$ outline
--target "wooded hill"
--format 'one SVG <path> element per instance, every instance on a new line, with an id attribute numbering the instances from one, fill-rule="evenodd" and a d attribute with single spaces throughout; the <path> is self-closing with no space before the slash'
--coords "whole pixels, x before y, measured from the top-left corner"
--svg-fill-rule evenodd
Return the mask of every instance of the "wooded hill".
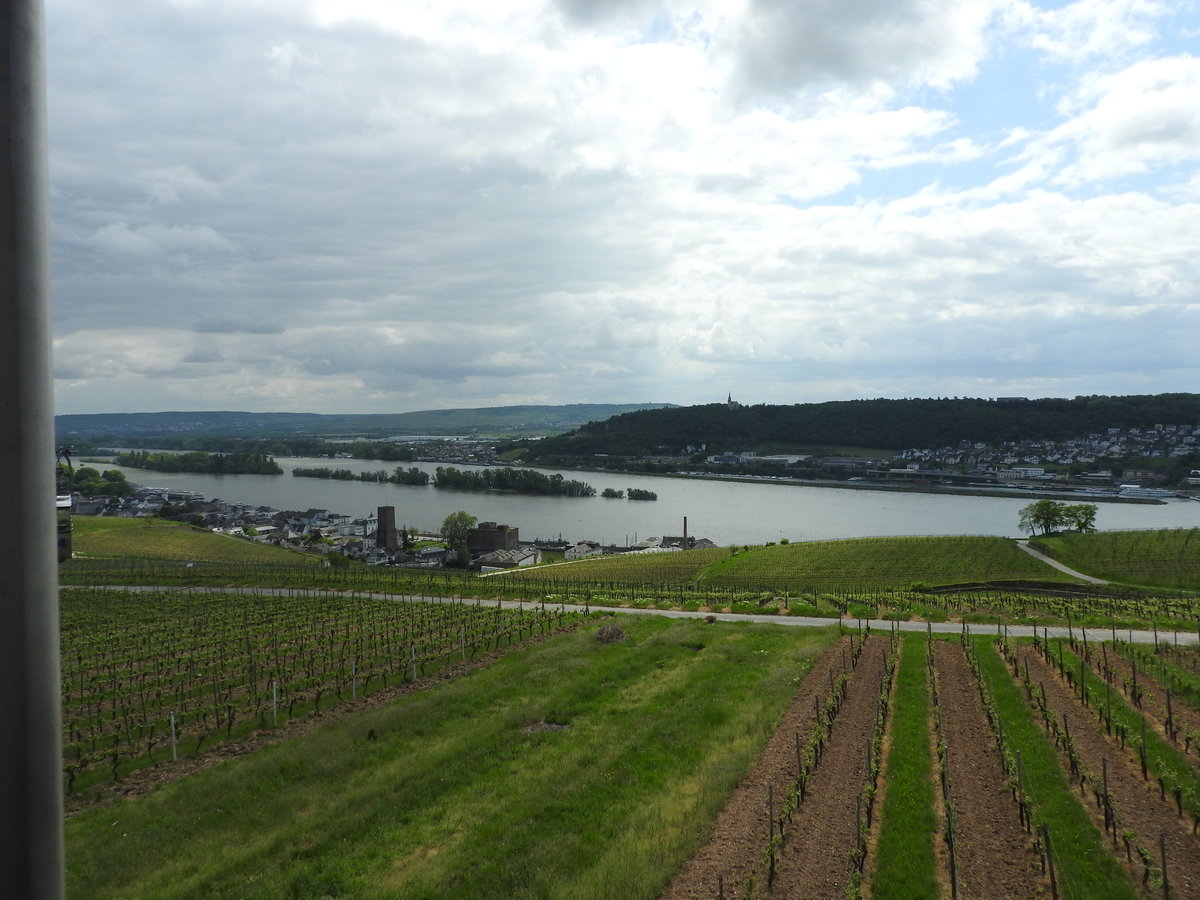
<path id="1" fill-rule="evenodd" d="M 1173 393 L 1157 395 L 995 400 L 971 398 L 854 400 L 807 404 L 739 406 L 721 403 L 697 406 L 627 412 L 542 441 L 531 447 L 528 459 L 547 461 L 591 454 L 635 455 L 681 454 L 702 446 L 710 453 L 827 446 L 858 447 L 897 451 L 906 449 L 954 446 L 963 441 L 996 445 L 1009 441 L 1051 440 L 1061 441 L 1118 428 L 1152 428 L 1156 425 L 1200 425 L 1200 394 Z"/>
<path id="2" fill-rule="evenodd" d="M 172 443 L 157 441 L 157 446 L 185 447 L 189 439 L 218 437 L 263 438 L 306 436 L 319 438 L 338 437 L 380 437 L 396 435 L 538 435 L 562 433 L 589 421 L 605 419 L 624 412 L 666 405 L 664 404 L 594 404 L 526 405 L 469 409 L 442 409 L 389 414 L 261 413 L 226 411 L 66 414 L 54 418 L 59 442 L 88 440 L 144 447 L 157 438 L 170 438 Z"/>

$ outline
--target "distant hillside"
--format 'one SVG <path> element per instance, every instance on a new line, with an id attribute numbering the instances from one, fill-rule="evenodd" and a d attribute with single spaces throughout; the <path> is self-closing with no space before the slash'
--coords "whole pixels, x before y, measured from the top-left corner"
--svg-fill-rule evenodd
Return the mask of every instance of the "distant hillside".
<path id="1" fill-rule="evenodd" d="M 773 449 L 778 447 L 837 446 L 896 450 L 953 446 L 963 441 L 997 444 L 1007 441 L 1062 440 L 1116 428 L 1200 424 L 1200 393 L 1144 396 L 1093 396 L 1070 399 L 924 399 L 839 401 L 813 404 L 741 406 L 719 404 L 628 412 L 540 442 L 530 450 L 536 459 L 547 461 L 597 453 L 639 455 L 683 452 L 685 448 L 705 446 L 709 452 Z"/>
<path id="2" fill-rule="evenodd" d="M 262 438 L 296 436 L 335 437 L 383 437 L 403 434 L 515 436 L 556 434 L 627 412 L 668 406 L 668 404 L 596 404 L 530 405 L 466 409 L 448 409 L 389 414 L 258 413 L 227 411 L 82 414 L 56 416 L 56 433 L 60 441 L 84 439 L 113 442 L 122 437 L 136 438 L 139 443 L 156 436 L 185 437 L 228 436 Z"/>

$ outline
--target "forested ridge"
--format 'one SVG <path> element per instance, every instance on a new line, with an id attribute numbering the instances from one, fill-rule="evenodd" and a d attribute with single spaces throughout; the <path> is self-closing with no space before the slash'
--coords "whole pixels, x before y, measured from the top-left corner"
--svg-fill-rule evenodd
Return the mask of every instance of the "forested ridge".
<path id="1" fill-rule="evenodd" d="M 541 459 L 599 453 L 634 455 L 683 452 L 704 446 L 709 453 L 778 447 L 839 446 L 892 450 L 953 446 L 963 441 L 991 444 L 1035 440 L 1063 441 L 1114 428 L 1150 428 L 1156 425 L 1195 425 L 1200 423 L 1200 394 L 1175 394 L 996 400 L 972 398 L 855 400 L 805 404 L 739 406 L 722 403 L 624 413 L 539 442 L 530 450 L 533 458 Z"/>
<path id="2" fill-rule="evenodd" d="M 330 437 L 365 436 L 383 439 L 398 434 L 471 435 L 480 434 L 559 433 L 582 423 L 636 409 L 666 404 L 582 404 L 520 405 L 467 409 L 445 409 L 376 414 L 260 413 L 228 411 L 66 414 L 54 417 L 59 442 L 81 443 L 90 440 L 113 445 L 212 450 L 213 439 L 307 439 L 317 442 Z"/>

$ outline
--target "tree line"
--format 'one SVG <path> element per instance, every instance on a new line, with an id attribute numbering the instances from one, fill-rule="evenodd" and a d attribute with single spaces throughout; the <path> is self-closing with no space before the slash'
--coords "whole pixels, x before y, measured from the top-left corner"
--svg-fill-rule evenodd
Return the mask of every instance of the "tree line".
<path id="1" fill-rule="evenodd" d="M 625 499 L 627 495 L 629 500 L 653 501 L 658 499 L 656 492 L 648 490 L 636 488 L 629 488 L 628 491 L 611 488 L 605 488 L 601 493 L 601 497 L 612 499 Z"/>
<path id="2" fill-rule="evenodd" d="M 377 483 L 392 483 L 413 486 L 425 486 L 431 481 L 428 473 L 416 467 L 405 469 L 397 466 L 390 475 L 386 470 L 366 471 L 356 473 L 349 469 L 322 467 L 293 467 L 292 476 L 347 481 L 357 481 Z"/>
<path id="3" fill-rule="evenodd" d="M 597 492 L 591 485 L 581 481 L 566 479 L 559 473 L 549 475 L 530 469 L 511 467 L 492 467 L 475 470 L 461 470 L 455 467 L 442 467 L 438 466 L 433 481 L 435 487 L 468 490 L 498 490 L 537 495 L 553 495 L 575 497 L 592 497 Z"/>
<path id="4" fill-rule="evenodd" d="M 170 473 L 185 472 L 216 474 L 263 474 L 276 475 L 283 474 L 283 470 L 273 458 L 263 453 L 233 453 L 225 454 L 196 451 L 180 453 L 150 452 L 142 450 L 119 453 L 114 460 L 116 465 L 131 468 L 138 468 Z"/>

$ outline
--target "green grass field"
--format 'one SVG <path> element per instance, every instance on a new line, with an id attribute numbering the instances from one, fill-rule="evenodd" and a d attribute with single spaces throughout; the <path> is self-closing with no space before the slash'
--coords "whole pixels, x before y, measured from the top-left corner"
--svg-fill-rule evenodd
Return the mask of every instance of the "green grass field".
<path id="1" fill-rule="evenodd" d="M 255 563 L 304 566 L 315 564 L 315 558 L 301 553 L 215 533 L 184 524 L 156 519 L 140 519 L 120 517 L 91 517 L 77 516 L 72 519 L 73 528 L 72 543 L 74 553 L 81 557 L 124 557 L 156 559 L 221 561 L 236 564 Z"/>
<path id="2" fill-rule="evenodd" d="M 513 653 L 473 674 L 321 728 L 314 733 L 166 785 L 146 796 L 84 811 L 66 822 L 68 893 L 75 897 L 237 898 L 354 896 L 386 898 L 571 897 L 653 898 L 701 843 L 726 796 L 756 758 L 811 662 L 836 637 L 837 631 L 630 617 L 617 620 L 629 639 L 615 643 L 598 642 L 598 624 Z"/>

